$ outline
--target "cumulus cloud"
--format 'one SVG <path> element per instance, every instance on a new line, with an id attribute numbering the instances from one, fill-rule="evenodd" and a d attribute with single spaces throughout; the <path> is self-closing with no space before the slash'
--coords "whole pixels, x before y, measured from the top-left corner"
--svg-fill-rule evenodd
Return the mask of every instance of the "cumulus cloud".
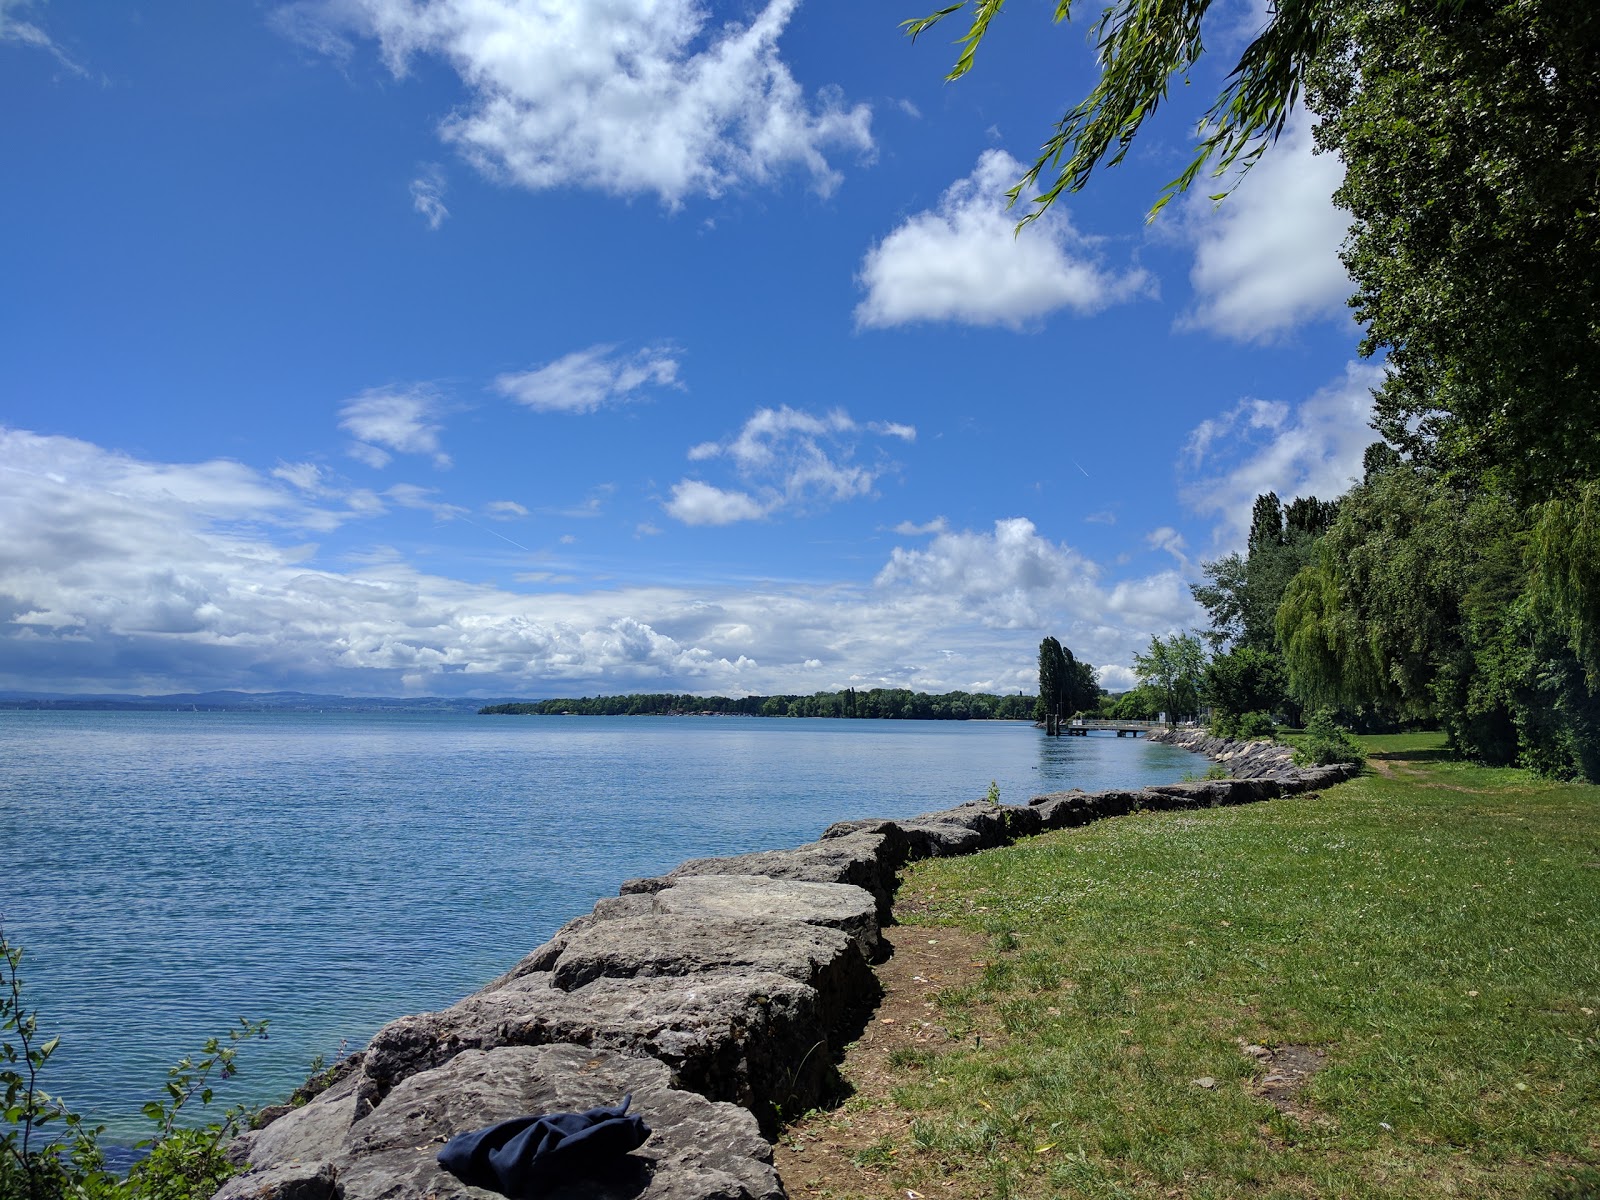
<path id="1" fill-rule="evenodd" d="M 1120 271 L 1103 267 L 1093 241 L 1072 228 L 1064 205 L 1057 205 L 1017 236 L 1015 226 L 1022 213 L 1006 208 L 1005 192 L 1024 173 L 1024 166 L 1002 150 L 985 151 L 971 174 L 950 186 L 934 209 L 914 214 L 866 253 L 857 280 L 867 293 L 854 312 L 860 328 L 883 328 L 923 321 L 1018 327 L 1065 307 L 1083 316 L 1154 292 L 1152 276 L 1138 267 Z"/>
<path id="2" fill-rule="evenodd" d="M 713 20 L 709 6 L 693 0 L 610 0 L 606 3 L 568 3 L 561 0 L 304 0 L 281 9 L 276 25 L 304 44 L 344 55 L 351 37 L 376 39 L 390 71 L 402 78 L 414 56 L 431 55 L 448 62 L 466 88 L 470 98 L 442 123 L 439 134 L 488 175 L 533 190 L 577 185 L 627 197 L 651 192 L 673 208 L 692 196 L 716 197 L 732 187 L 768 184 L 790 169 L 806 172 L 820 192 L 833 189 L 840 177 L 825 155 L 837 148 L 870 153 L 870 107 L 849 104 L 833 89 L 807 96 L 781 57 L 778 43 L 800 0 L 770 0 L 747 20 Z"/>
<path id="3" fill-rule="evenodd" d="M 430 230 L 437 231 L 449 215 L 449 211 L 442 200 L 447 186 L 443 169 L 438 164 L 428 164 L 410 184 L 413 207 L 424 219 Z"/>
<path id="4" fill-rule="evenodd" d="M 1252 167 L 1229 197 L 1219 205 L 1199 193 L 1185 201 L 1183 228 L 1195 251 L 1190 277 L 1195 300 L 1178 321 L 1178 328 L 1204 330 L 1244 342 L 1268 342 L 1311 320 L 1350 320 L 1345 302 L 1354 289 L 1337 255 L 1351 219 L 1330 198 L 1343 181 L 1343 167 L 1336 155 L 1313 153 L 1312 119 L 1302 109 L 1291 121 L 1277 144 Z"/>
<path id="5" fill-rule="evenodd" d="M 756 410 L 736 435 L 724 441 L 700 443 L 689 448 L 686 456 L 697 463 L 726 458 L 750 490 L 729 491 L 698 480 L 685 480 L 674 487 L 672 497 L 664 506 L 669 515 L 690 524 L 723 524 L 762 517 L 784 508 L 801 508 L 848 500 L 869 494 L 888 463 L 880 459 L 868 466 L 854 460 L 863 433 L 909 441 L 915 438 L 914 426 L 874 421 L 862 427 L 840 408 L 820 415 L 784 406 Z"/>
<path id="6" fill-rule="evenodd" d="M 518 574 L 521 592 L 421 571 L 391 547 L 342 553 L 334 567 L 321 560 L 314 535 L 356 516 L 339 502 L 312 499 L 292 480 L 227 460 L 182 465 L 142 461 L 81 441 L 0 430 L 0 687 L 60 691 L 176 691 L 211 687 L 286 688 L 359 694 L 548 694 L 552 691 L 683 690 L 732 694 L 846 686 L 903 686 L 935 691 L 1031 689 L 1040 630 L 1055 633 L 1114 682 L 1152 635 L 1196 624 L 1194 605 L 1176 572 L 1110 581 L 1103 569 L 1018 517 L 982 531 L 945 529 L 917 549 L 896 548 L 874 580 L 589 586 L 564 564 Z M 391 488 L 388 504 L 443 504 L 423 488 Z M 323 487 L 334 481 L 289 466 L 287 475 Z"/>
<path id="7" fill-rule="evenodd" d="M 1058 635 L 1080 657 L 1098 665 L 1127 667 L 1153 636 L 1189 629 L 1204 617 L 1177 569 L 1106 585 L 1104 568 L 1070 547 L 1041 536 L 1031 520 L 1019 517 L 995 521 L 992 531 L 946 529 L 922 549 L 895 548 L 874 582 L 881 593 L 897 596 L 897 609 L 941 629 L 962 619 L 987 630 L 1016 632 L 1019 643 L 1030 636 L 1035 649 L 1040 629 Z M 1032 688 L 1023 666 L 1014 675 L 1017 687 Z"/>
<path id="8" fill-rule="evenodd" d="M 698 480 L 686 479 L 674 485 L 670 499 L 662 507 L 671 516 L 687 525 L 724 525 L 744 520 L 758 519 L 766 515 L 767 508 L 747 493 L 740 491 L 726 491 Z"/>
<path id="9" fill-rule="evenodd" d="M 451 466 L 451 458 L 440 448 L 439 437 L 443 427 L 439 422 L 440 401 L 434 390 L 422 384 L 399 388 L 368 389 L 341 407 L 339 427 L 360 440 L 351 450 L 352 456 L 376 468 L 384 467 L 390 460 L 389 449 L 400 453 L 430 455 L 438 468 Z"/>
<path id="10" fill-rule="evenodd" d="M 529 513 L 529 509 L 518 502 L 507 500 L 490 501 L 485 507 L 485 514 L 496 520 L 512 520 L 527 517 Z"/>
<path id="11" fill-rule="evenodd" d="M 1204 421 L 1191 433 L 1183 464 L 1187 478 L 1180 495 L 1193 512 L 1219 518 L 1214 533 L 1218 545 L 1239 546 L 1245 541 L 1254 497 L 1271 490 L 1284 499 L 1312 495 L 1329 500 L 1341 494 L 1361 476 L 1363 451 L 1377 438 L 1370 426 L 1373 390 L 1384 378 L 1383 366 L 1352 361 L 1343 375 L 1297 405 L 1246 399 L 1221 416 Z"/>
<path id="12" fill-rule="evenodd" d="M 550 363 L 525 372 L 500 374 L 492 384 L 497 392 L 537 412 L 587 413 L 611 404 L 625 402 L 649 387 L 681 387 L 678 358 L 670 346 L 658 345 L 623 354 L 616 345 L 599 344 L 567 355 Z"/>

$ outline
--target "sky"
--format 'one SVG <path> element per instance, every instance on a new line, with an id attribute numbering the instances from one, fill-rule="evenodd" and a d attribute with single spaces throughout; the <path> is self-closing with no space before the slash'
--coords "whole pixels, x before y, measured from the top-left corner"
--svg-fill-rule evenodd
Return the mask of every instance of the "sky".
<path id="1" fill-rule="evenodd" d="M 1018 233 L 1004 194 L 1094 77 L 1089 18 L 1053 26 L 1046 5 L 1014 5 L 995 23 L 970 75 L 947 83 L 958 23 L 906 39 L 917 0 L 253 0 L 0 0 L 0 689 L 37 692 L 308 691 L 361 695 L 560 696 L 647 690 L 734 695 L 876 687 L 1033 691 L 1039 639 L 1053 634 L 1119 691 L 1149 639 L 1205 625 L 1189 589 L 1205 562 L 1241 547 L 1255 494 L 1337 496 L 1359 475 L 1377 366 L 1360 360 L 1338 249 L 1347 222 L 1330 201 L 1340 164 L 1314 153 L 1303 114 L 1223 204 L 1188 195 L 1147 224 L 1146 212 L 1187 161 L 1196 120 L 1265 9 L 1257 0 L 1220 0 L 1206 34 L 1215 51 L 1114 167 Z"/>

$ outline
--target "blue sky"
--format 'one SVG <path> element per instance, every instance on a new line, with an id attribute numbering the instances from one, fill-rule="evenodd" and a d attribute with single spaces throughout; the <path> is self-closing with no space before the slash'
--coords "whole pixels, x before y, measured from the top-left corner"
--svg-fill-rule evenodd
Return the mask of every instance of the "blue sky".
<path id="1" fill-rule="evenodd" d="M 1337 249 L 1345 222 L 1329 202 L 1339 164 L 1312 154 L 1302 118 L 1221 208 L 1192 196 L 1147 225 L 1145 211 L 1187 160 L 1188 136 L 1217 76 L 1199 72 L 1121 164 L 1015 237 L 1003 193 L 1092 76 L 1087 23 L 1052 27 L 1042 4 L 1008 10 L 968 78 L 948 85 L 954 24 L 908 43 L 897 23 L 923 12 L 913 1 L 767 0 L 716 6 L 681 0 L 304 0 L 276 3 L 0 0 L 0 690 L 155 692 L 220 687 L 382 694 L 548 695 L 645 690 L 740 694 L 874 686 L 1031 691 L 1038 639 L 1053 633 L 1119 689 L 1148 639 L 1204 623 L 1187 590 L 1205 561 L 1239 546 L 1255 493 L 1335 495 L 1358 473 L 1376 367 L 1359 361 Z M 1225 54 L 1263 15 L 1237 0 L 1209 33 Z"/>

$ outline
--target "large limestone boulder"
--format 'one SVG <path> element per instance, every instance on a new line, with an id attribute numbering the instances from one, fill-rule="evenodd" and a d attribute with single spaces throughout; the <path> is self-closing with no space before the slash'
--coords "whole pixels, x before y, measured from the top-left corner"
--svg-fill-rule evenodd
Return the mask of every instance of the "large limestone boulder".
<path id="1" fill-rule="evenodd" d="M 837 1090 L 832 1032 L 825 1023 L 815 988 L 786 975 L 748 970 L 695 975 L 600 978 L 570 991 L 555 987 L 549 973 L 532 974 L 496 991 L 475 994 L 444 1010 L 401 1018 L 380 1030 L 368 1051 L 362 1083 L 366 1111 L 389 1104 L 391 1091 L 411 1076 L 439 1067 L 466 1051 L 568 1043 L 658 1059 L 670 1069 L 674 1083 L 716 1099 L 739 1103 L 769 1119 L 776 1105 L 795 1110 L 812 1106 Z"/>
<path id="2" fill-rule="evenodd" d="M 759 972 L 789 977 L 816 990 L 825 1026 L 837 1029 L 875 1003 L 880 993 L 876 978 L 851 937 L 836 929 L 801 922 L 659 915 L 599 923 L 571 938 L 550 972 L 553 986 L 569 992 L 596 980 L 662 976 L 676 977 Z"/>
<path id="3" fill-rule="evenodd" d="M 672 1088 L 669 1069 L 661 1063 L 570 1044 L 463 1052 L 444 1066 L 412 1076 L 395 1088 L 385 1104 L 353 1128 L 340 1147 L 322 1165 L 269 1168 L 234 1178 L 217 1200 L 331 1200 L 331 1194 L 288 1193 L 280 1189 L 285 1180 L 298 1187 L 333 1177 L 344 1200 L 499 1200 L 498 1194 L 466 1185 L 437 1165 L 437 1151 L 453 1136 L 522 1115 L 581 1110 L 616 1103 L 625 1093 L 633 1096 L 631 1111 L 641 1116 L 652 1131 L 648 1141 L 604 1172 L 542 1193 L 549 1200 L 782 1200 L 783 1191 L 771 1162 L 771 1150 L 748 1111 Z"/>
<path id="4" fill-rule="evenodd" d="M 787 920 L 837 929 L 852 938 L 865 960 L 877 961 L 882 950 L 875 898 L 864 889 L 851 885 L 774 878 L 762 875 L 693 875 L 678 878 L 672 885 L 651 896 L 654 913 L 665 916 L 705 916 L 746 922 Z"/>
<path id="5" fill-rule="evenodd" d="M 809 843 L 793 849 L 755 852 L 742 855 L 688 860 L 666 876 L 625 881 L 620 888 L 622 895 L 658 892 L 685 877 L 709 875 L 761 875 L 779 879 L 854 885 L 872 894 L 877 904 L 880 921 L 890 919 L 898 867 L 904 861 L 893 838 L 885 833 L 862 831 Z"/>

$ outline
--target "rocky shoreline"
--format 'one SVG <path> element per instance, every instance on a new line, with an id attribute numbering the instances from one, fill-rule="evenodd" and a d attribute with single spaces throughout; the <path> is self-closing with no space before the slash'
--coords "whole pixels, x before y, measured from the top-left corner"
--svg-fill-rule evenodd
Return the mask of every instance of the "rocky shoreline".
<path id="1" fill-rule="evenodd" d="M 1354 775 L 1354 767 L 1295 768 L 1286 746 L 1227 742 L 1193 731 L 1167 731 L 1151 738 L 1193 750 L 1227 766 L 1233 777 L 1128 790 L 1056 792 L 1017 807 L 976 802 L 906 820 L 866 820 L 835 824 L 816 841 L 793 849 L 687 861 L 665 876 L 628 881 L 496 980 L 449 1008 L 391 1021 L 313 1100 L 234 1140 L 229 1157 L 252 1166 L 218 1191 L 217 1200 L 369 1200 L 492 1198 L 440 1169 L 434 1157 L 448 1137 L 519 1115 L 611 1105 L 627 1092 L 654 1133 L 614 1175 L 547 1194 L 613 1200 L 783 1200 L 770 1142 L 785 1119 L 838 1096 L 837 1057 L 858 1034 L 880 995 L 871 963 L 881 959 L 899 868 L 921 858 L 974 853 L 1028 836 L 1142 810 L 1191 809 L 1262 801 L 1328 786 Z"/>

